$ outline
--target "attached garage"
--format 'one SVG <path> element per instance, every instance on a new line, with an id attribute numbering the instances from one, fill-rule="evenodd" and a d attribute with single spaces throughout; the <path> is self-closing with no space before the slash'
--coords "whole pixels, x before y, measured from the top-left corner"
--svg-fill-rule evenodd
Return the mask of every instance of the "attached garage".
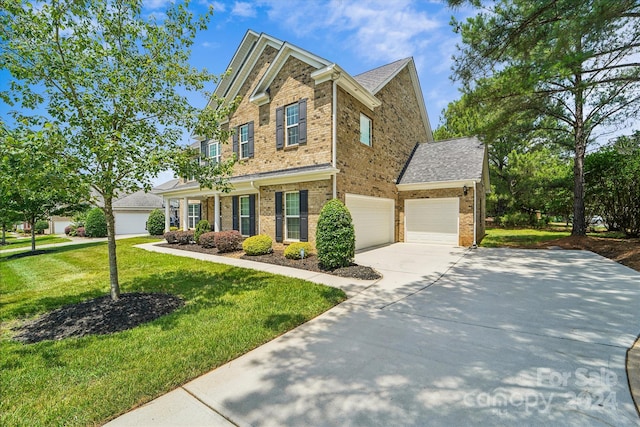
<path id="1" fill-rule="evenodd" d="M 405 241 L 412 243 L 426 243 L 458 245 L 459 237 L 459 198 L 437 198 L 435 199 L 415 199 L 405 200 Z"/>
<path id="2" fill-rule="evenodd" d="M 356 249 L 360 249 L 394 242 L 394 229 L 395 203 L 393 199 L 381 198 L 350 194 L 346 194 L 346 205 L 352 216 L 355 231 L 356 241 Z"/>
<path id="3" fill-rule="evenodd" d="M 135 234 L 141 234 L 146 233 L 146 222 L 151 211 L 144 211 L 142 212 L 114 212 L 116 227 L 116 235 Z"/>

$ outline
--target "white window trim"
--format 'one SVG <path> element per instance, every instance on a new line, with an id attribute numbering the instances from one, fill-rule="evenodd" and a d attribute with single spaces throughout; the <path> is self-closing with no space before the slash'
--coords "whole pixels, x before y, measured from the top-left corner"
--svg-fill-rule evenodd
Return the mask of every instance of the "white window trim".
<path id="1" fill-rule="evenodd" d="M 299 242 L 300 240 L 289 237 L 288 224 L 289 218 L 298 218 L 299 222 L 299 227 L 301 226 L 300 221 L 301 216 L 299 211 L 297 216 L 287 214 L 287 195 L 292 194 L 298 194 L 298 204 L 300 209 L 300 191 L 293 191 L 291 192 L 285 192 L 283 200 L 284 204 L 284 233 L 285 237 L 284 240 L 291 242 Z M 297 231 L 300 235 L 301 230 Z"/>
<path id="2" fill-rule="evenodd" d="M 238 145 L 239 157 L 240 159 L 244 159 L 249 158 L 248 152 L 249 136 L 249 127 L 248 123 L 240 126 L 238 131 L 239 135 L 238 136 Z M 246 133 L 247 138 L 244 142 L 242 139 L 242 132 L 243 128 L 246 128 L 247 132 Z M 243 145 L 247 146 L 247 154 L 245 157 L 243 154 Z"/>
<path id="3" fill-rule="evenodd" d="M 359 137 L 360 143 L 366 146 L 371 147 L 372 145 L 372 119 L 366 115 L 362 113 L 360 113 L 360 135 Z M 368 128 L 369 126 L 368 133 L 369 139 L 368 143 L 362 141 L 362 137 L 363 135 L 362 130 L 362 126 L 363 118 L 366 118 L 368 122 Z"/>
<path id="4" fill-rule="evenodd" d="M 188 206 L 188 228 L 196 228 L 198 221 L 199 223 L 200 217 L 200 203 L 189 203 Z M 196 210 L 197 214 L 192 214 L 192 206 L 198 206 L 198 209 Z"/>
<path id="5" fill-rule="evenodd" d="M 285 146 L 289 147 L 290 146 L 295 146 L 299 145 L 299 140 L 300 136 L 299 131 L 300 116 L 299 105 L 298 103 L 288 104 L 290 105 L 285 106 L 284 111 L 284 120 Z M 295 124 L 289 125 L 287 122 L 287 109 L 294 106 L 298 108 L 298 119 Z M 294 143 L 289 143 L 289 134 L 288 130 L 293 127 L 298 128 L 298 142 Z"/>
<path id="6" fill-rule="evenodd" d="M 220 163 L 221 159 L 221 146 L 220 142 L 214 141 L 215 142 L 210 142 L 207 147 L 208 153 L 207 153 L 209 160 L 214 159 L 214 160 L 216 164 Z M 211 146 L 213 146 L 214 145 L 218 146 L 217 147 L 217 155 L 212 157 L 211 155 L 210 157 L 211 150 Z"/>
<path id="7" fill-rule="evenodd" d="M 242 233 L 242 219 L 244 218 L 248 218 L 249 220 L 249 228 L 250 226 L 250 212 L 249 197 L 251 196 L 246 195 L 244 196 L 239 196 L 238 202 L 238 206 L 239 212 L 238 211 L 239 225 L 238 223 L 242 236 L 249 236 L 250 234 L 250 229 L 248 234 L 246 234 Z M 245 199 L 248 201 L 249 211 L 246 215 L 242 215 L 242 200 Z"/>

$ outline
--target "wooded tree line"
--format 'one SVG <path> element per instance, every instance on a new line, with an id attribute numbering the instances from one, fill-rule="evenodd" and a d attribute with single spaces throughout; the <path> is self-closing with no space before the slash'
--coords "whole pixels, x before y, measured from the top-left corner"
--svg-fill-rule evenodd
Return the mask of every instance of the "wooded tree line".
<path id="1" fill-rule="evenodd" d="M 587 219 L 594 215 L 604 216 L 610 226 L 638 235 L 637 225 L 628 218 L 638 218 L 637 148 L 638 132 L 628 128 L 640 111 L 640 4 L 635 0 L 502 0 L 495 2 L 476 0 L 449 0 L 450 6 L 473 5 L 480 12 L 463 22 L 452 20 L 453 29 L 461 34 L 462 42 L 454 58 L 453 77 L 462 83 L 462 96 L 444 111 L 442 125 L 436 132 L 436 139 L 475 134 L 482 136 L 488 145 L 493 193 L 489 198 L 488 213 L 513 222 L 533 220 L 536 210 L 550 216 L 571 218 L 573 235 L 584 235 L 587 230 Z M 628 129 L 627 135 L 598 148 L 596 141 L 602 142 L 604 133 Z M 618 195 L 615 203 L 608 199 L 613 193 Z"/>

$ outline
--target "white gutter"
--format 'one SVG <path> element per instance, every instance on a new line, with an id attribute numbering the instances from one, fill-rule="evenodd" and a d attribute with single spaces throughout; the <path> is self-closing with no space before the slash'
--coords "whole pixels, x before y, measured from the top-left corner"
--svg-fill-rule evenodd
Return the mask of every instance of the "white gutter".
<path id="1" fill-rule="evenodd" d="M 474 210 L 473 231 L 473 241 L 472 248 L 477 248 L 477 243 L 476 239 L 477 233 L 477 198 L 476 183 L 474 180 L 473 184 L 474 196 Z"/>
<path id="2" fill-rule="evenodd" d="M 337 90 L 336 75 L 332 80 L 332 165 L 334 169 L 337 169 Z M 333 190 L 333 199 L 337 198 L 337 173 L 334 173 L 332 182 Z"/>

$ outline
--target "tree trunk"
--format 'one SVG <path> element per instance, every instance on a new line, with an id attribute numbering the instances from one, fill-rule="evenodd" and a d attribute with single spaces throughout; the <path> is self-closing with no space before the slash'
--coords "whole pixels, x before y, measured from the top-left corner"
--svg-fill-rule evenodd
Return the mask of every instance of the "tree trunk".
<path id="1" fill-rule="evenodd" d="M 1 245 L 6 245 L 6 225 L 2 225 L 2 238 Z"/>
<path id="2" fill-rule="evenodd" d="M 35 231 L 35 217 L 32 217 L 31 220 L 30 224 L 31 226 L 31 248 L 32 252 L 35 252 L 36 248 Z"/>
<path id="3" fill-rule="evenodd" d="M 120 296 L 120 292 L 118 276 L 115 233 L 115 220 L 112 205 L 112 196 L 104 196 L 104 208 L 107 225 L 108 237 L 108 252 L 110 276 L 110 291 L 112 300 L 117 301 Z"/>
<path id="4" fill-rule="evenodd" d="M 583 109 L 584 97 L 582 85 L 582 75 L 578 72 L 575 76 L 575 86 L 574 99 L 575 113 L 574 136 L 575 153 L 574 160 L 574 198 L 572 236 L 582 236 L 586 235 L 586 231 L 584 189 L 584 160 L 586 149 L 586 142 L 587 137 L 585 133 L 583 113 Z"/>

